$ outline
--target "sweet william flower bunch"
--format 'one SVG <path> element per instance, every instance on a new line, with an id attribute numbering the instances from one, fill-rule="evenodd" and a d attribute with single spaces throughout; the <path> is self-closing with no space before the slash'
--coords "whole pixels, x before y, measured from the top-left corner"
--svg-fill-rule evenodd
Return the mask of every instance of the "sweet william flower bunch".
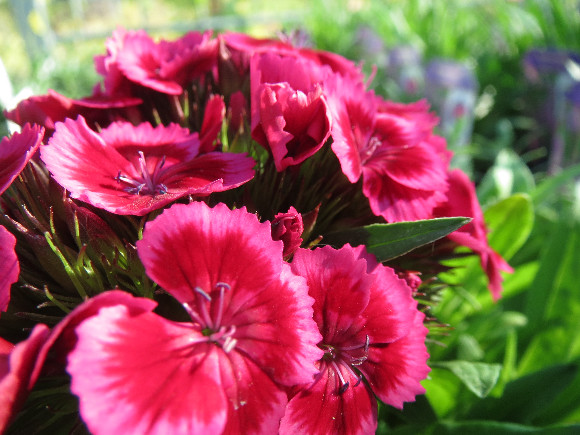
<path id="1" fill-rule="evenodd" d="M 0 235 L 0 432 L 50 432 L 57 427 L 75 433 L 111 434 L 278 433 L 373 433 L 377 427 L 377 400 L 399 409 L 425 391 L 420 382 L 429 374 L 426 317 L 430 297 L 441 287 L 437 279 L 441 261 L 461 245 L 480 256 L 494 298 L 501 297 L 501 272 L 511 268 L 488 246 L 485 225 L 472 183 L 462 172 L 450 169 L 445 141 L 432 132 L 437 120 L 424 101 L 408 105 L 388 101 L 370 91 L 359 67 L 336 54 L 295 46 L 288 40 L 262 40 L 235 33 L 191 32 L 176 40 L 154 41 L 146 32 L 118 30 L 106 42 L 106 54 L 94 58 L 97 71 L 103 78 L 89 97 L 74 100 L 54 92 L 27 99 L 5 115 L 23 128 L 0 144 Z M 393 235 L 404 229 L 406 236 L 402 248 Z"/>

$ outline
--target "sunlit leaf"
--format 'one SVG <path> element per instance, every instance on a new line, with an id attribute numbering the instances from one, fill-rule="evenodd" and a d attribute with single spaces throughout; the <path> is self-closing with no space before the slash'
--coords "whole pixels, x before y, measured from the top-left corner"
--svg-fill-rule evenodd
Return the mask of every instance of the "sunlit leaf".
<path id="1" fill-rule="evenodd" d="M 499 364 L 491 364 L 458 360 L 456 361 L 448 361 L 435 363 L 434 366 L 447 369 L 457 376 L 474 394 L 481 398 L 486 397 L 498 381 L 502 366 Z"/>
<path id="2" fill-rule="evenodd" d="M 409 222 L 400 222 L 388 224 L 376 224 L 333 233 L 324 238 L 324 242 L 334 246 L 342 246 L 347 243 L 353 246 L 365 245 L 368 251 L 376 255 L 379 261 L 385 261 L 402 255 L 416 248 L 435 241 L 449 234 L 469 222 L 471 218 L 461 217 L 449 217 Z"/>

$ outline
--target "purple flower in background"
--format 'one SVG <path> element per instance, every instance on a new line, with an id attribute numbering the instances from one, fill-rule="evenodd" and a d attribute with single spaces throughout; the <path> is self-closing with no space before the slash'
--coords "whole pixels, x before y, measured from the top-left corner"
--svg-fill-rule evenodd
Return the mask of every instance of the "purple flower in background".
<path id="1" fill-rule="evenodd" d="M 451 60 L 438 59 L 432 61 L 427 65 L 425 73 L 425 82 L 426 96 L 440 117 L 440 129 L 443 135 L 447 139 L 449 148 L 456 152 L 470 143 L 473 126 L 475 106 L 478 88 L 477 80 L 473 70 L 463 63 Z M 457 153 L 453 161 L 454 165 L 470 172 L 471 163 L 470 156 L 464 153 Z"/>
<path id="2" fill-rule="evenodd" d="M 415 46 L 397 46 L 389 52 L 388 59 L 388 76 L 393 78 L 398 86 L 405 94 L 418 95 L 424 89 L 424 74 L 422 66 L 422 56 Z"/>

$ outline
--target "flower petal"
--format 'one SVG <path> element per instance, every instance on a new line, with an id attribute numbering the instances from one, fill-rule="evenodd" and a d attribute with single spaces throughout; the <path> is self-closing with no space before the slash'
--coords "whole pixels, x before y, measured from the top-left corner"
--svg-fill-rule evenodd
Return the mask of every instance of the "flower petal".
<path id="1" fill-rule="evenodd" d="M 42 364 L 39 352 L 50 334 L 50 330 L 46 325 L 38 324 L 34 328 L 28 338 L 14 346 L 0 338 L 0 433 L 4 433 L 8 425 L 24 403 L 28 394 L 36 381 L 37 377 L 34 373 L 35 366 Z"/>
<path id="2" fill-rule="evenodd" d="M 38 125 L 32 126 L 26 124 L 20 133 L 15 133 L 9 138 L 3 138 L 0 143 L 0 194 L 4 192 L 12 182 L 20 173 L 35 153 L 42 140 L 44 133 L 44 129 Z"/>
<path id="3" fill-rule="evenodd" d="M 277 433 L 280 421 L 287 403 L 287 396 L 285 391 L 272 381 L 264 371 L 250 359 L 240 352 L 235 351 L 227 354 L 220 350 L 219 360 L 222 386 L 228 399 L 228 414 L 224 434 L 260 434 L 267 435 Z"/>
<path id="4" fill-rule="evenodd" d="M 313 386 L 298 393 L 290 400 L 280 426 L 280 435 L 299 434 L 319 435 L 334 434 L 368 434 L 375 433 L 377 426 L 377 407 L 375 398 L 364 383 L 359 383 L 356 387 L 357 380 L 346 370 L 341 371 L 342 376 L 351 384 L 342 394 L 337 393 L 338 376 L 333 368 L 326 367 L 318 380 Z"/>
<path id="5" fill-rule="evenodd" d="M 293 272 L 306 278 L 309 289 L 309 293 L 315 300 L 314 307 L 314 318 L 322 334 L 324 343 L 336 345 L 345 343 L 351 345 L 352 340 L 356 341 L 361 339 L 358 335 L 364 325 L 361 314 L 369 302 L 370 290 L 375 278 L 367 274 L 365 260 L 355 259 L 355 251 L 348 245 L 339 250 L 327 246 L 313 250 L 298 249 L 295 254 L 291 265 Z"/>
<path id="6" fill-rule="evenodd" d="M 218 350 L 212 343 L 195 343 L 203 336 L 188 324 L 175 323 L 149 312 L 132 315 L 125 305 L 102 308 L 98 314 L 82 322 L 75 330 L 79 340 L 69 356 L 67 370 L 72 378 L 71 391 L 79 396 L 81 414 L 90 431 L 95 434 L 161 434 L 220 433 L 223 429 L 226 417 L 226 400 L 220 384 Z"/>
<path id="7" fill-rule="evenodd" d="M 9 303 L 11 285 L 18 280 L 20 270 L 17 256 L 14 249 L 16 244 L 16 238 L 4 227 L 0 225 L 0 311 L 6 311 Z"/>
<path id="8" fill-rule="evenodd" d="M 426 349 L 425 340 L 427 329 L 423 324 L 424 314 L 416 310 L 408 335 L 390 344 L 379 346 L 370 346 L 368 358 L 359 368 L 368 381 L 371 388 L 380 400 L 387 404 L 401 409 L 404 402 L 415 400 L 416 395 L 423 394 L 425 391 L 420 382 L 425 379 L 430 370 L 426 362 L 429 356 Z"/>

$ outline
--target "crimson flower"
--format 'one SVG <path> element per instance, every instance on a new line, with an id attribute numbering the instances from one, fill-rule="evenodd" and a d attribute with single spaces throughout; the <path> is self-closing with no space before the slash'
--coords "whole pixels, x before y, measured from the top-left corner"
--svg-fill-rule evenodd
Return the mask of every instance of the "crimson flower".
<path id="1" fill-rule="evenodd" d="M 332 134 L 333 140 L 332 149 L 339 159 L 342 170 L 352 184 L 363 177 L 363 193 L 368 198 L 371 209 L 375 215 L 384 217 L 388 222 L 405 221 L 431 218 L 434 207 L 445 201 L 447 188 L 447 169 L 449 157 L 445 150 L 444 139 L 431 134 L 435 118 L 428 114 L 425 102 L 408 105 L 391 105 L 364 89 L 364 83 L 334 74 L 325 82 L 333 118 Z"/>
<path id="2" fill-rule="evenodd" d="M 56 123 L 63 121 L 67 118 L 73 118 L 79 115 L 83 116 L 90 125 L 106 126 L 119 117 L 119 113 L 124 109 L 140 104 L 142 100 L 130 96 L 122 97 L 110 97 L 102 94 L 97 86 L 92 96 L 74 100 L 49 89 L 47 94 L 28 98 L 20 102 L 13 110 L 6 112 L 6 117 L 12 121 L 22 126 L 28 123 L 40 125 L 46 129 L 45 140 L 53 134 Z"/>
<path id="3" fill-rule="evenodd" d="M 42 140 L 44 133 L 44 129 L 38 126 L 31 126 L 26 124 L 20 133 L 15 133 L 9 138 L 3 138 L 0 144 L 0 195 L 4 192 L 21 172 L 36 152 Z M 6 311 L 10 298 L 10 288 L 13 283 L 17 281 L 20 269 L 17 257 L 14 250 L 16 242 L 15 237 L 4 227 L 0 225 L 0 311 Z"/>
<path id="4" fill-rule="evenodd" d="M 321 83 L 330 70 L 304 58 L 288 56 L 284 57 L 271 53 L 255 53 L 250 62 L 251 92 L 251 119 L 252 137 L 263 146 L 271 151 L 276 168 L 279 172 L 290 166 L 297 165 L 318 151 L 324 144 L 330 135 L 331 119 L 326 99 L 322 93 Z"/>
<path id="5" fill-rule="evenodd" d="M 96 58 L 97 71 L 105 77 L 105 88 L 108 95 L 123 94 L 126 80 L 157 91 L 171 95 L 180 95 L 183 91 L 183 87 L 195 78 L 201 77 L 214 68 L 217 62 L 217 40 L 211 40 L 212 32 L 189 32 L 182 37 L 174 41 L 167 41 L 163 40 L 156 42 L 144 31 L 126 31 L 119 28 L 107 42 L 107 54 Z"/>
<path id="6" fill-rule="evenodd" d="M 468 248 L 480 256 L 481 265 L 489 280 L 489 288 L 494 299 L 498 300 L 501 296 L 503 279 L 500 272 L 513 272 L 512 267 L 496 252 L 490 247 L 487 238 L 487 230 L 482 211 L 475 190 L 475 186 L 466 174 L 458 169 L 449 172 L 449 179 L 450 187 L 447 201 L 435 210 L 435 217 L 462 216 L 471 217 L 472 221 L 447 236 L 451 241 Z"/>
<path id="7" fill-rule="evenodd" d="M 411 290 L 391 269 L 381 265 L 368 263 L 349 244 L 337 251 L 329 246 L 313 250 L 298 249 L 291 264 L 293 271 L 307 279 L 310 294 L 314 299 L 314 318 L 323 337 L 318 345 L 325 353 L 318 363 L 319 372 L 309 384 L 302 386 L 290 400 L 280 428 L 282 434 L 298 433 L 319 434 L 335 433 L 350 434 L 374 433 L 377 426 L 377 408 L 373 393 L 385 403 L 401 409 L 404 401 L 413 401 L 416 395 L 425 392 L 420 383 L 429 371 L 426 361 L 428 357 L 425 345 L 426 329 L 423 325 L 423 313 L 417 310 L 417 303 L 411 298 Z"/>
<path id="8" fill-rule="evenodd" d="M 127 122 L 116 122 L 97 133 L 90 129 L 83 118 L 68 119 L 63 123 L 57 123 L 55 133 L 48 144 L 41 148 L 41 157 L 56 181 L 71 192 L 71 196 L 116 214 L 143 215 L 153 210 L 159 209 L 175 200 L 188 195 L 204 196 L 217 191 L 222 191 L 237 187 L 253 177 L 253 159 L 240 154 L 213 152 L 199 155 L 200 142 L 197 133 L 190 134 L 188 130 L 175 124 L 154 127 L 147 123 L 134 126 Z"/>
<path id="9" fill-rule="evenodd" d="M 129 303 L 106 307 L 76 326 L 77 343 L 69 355 L 67 371 L 72 375 L 71 389 L 80 399 L 81 416 L 93 434 L 137 434 L 242 433 L 276 433 L 287 402 L 285 388 L 310 381 L 316 372 L 315 362 L 323 353 L 316 345 L 321 339 L 312 318 L 312 298 L 308 296 L 304 278 L 294 275 L 287 264 L 282 261 L 282 242 L 271 240 L 269 223 L 259 223 L 256 217 L 242 209 L 230 210 L 222 203 L 211 209 L 203 202 L 176 204 L 146 225 L 142 241 L 137 242 L 137 250 L 149 276 L 181 303 L 191 321 L 179 322 L 166 319 L 149 310 L 132 310 Z"/>

